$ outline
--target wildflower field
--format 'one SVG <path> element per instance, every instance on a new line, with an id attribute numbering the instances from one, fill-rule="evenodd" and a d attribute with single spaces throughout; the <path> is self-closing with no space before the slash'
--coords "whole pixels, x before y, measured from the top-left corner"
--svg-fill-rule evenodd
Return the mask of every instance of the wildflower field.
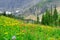
<path id="1" fill-rule="evenodd" d="M 60 28 L 52 27 L 46 26 L 39 24 L 41 25 L 37 24 L 25 24 L 23 21 L 14 19 L 12 18 L 7 17 L 3 16 L 0 16 L 0 40 L 12 40 L 12 37 L 15 36 L 15 39 L 18 40 L 60 40 Z"/>

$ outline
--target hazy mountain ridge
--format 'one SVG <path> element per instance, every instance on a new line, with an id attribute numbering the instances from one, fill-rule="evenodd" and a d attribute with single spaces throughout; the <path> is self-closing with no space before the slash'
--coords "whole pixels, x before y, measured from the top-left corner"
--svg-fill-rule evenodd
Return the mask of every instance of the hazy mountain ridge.
<path id="1" fill-rule="evenodd" d="M 45 12 L 46 8 L 50 8 L 51 10 L 51 4 L 53 8 L 56 4 L 57 8 L 57 9 L 59 12 L 58 7 L 60 7 L 59 3 L 60 5 L 60 0 L 45 0 L 47 1 L 43 1 L 34 6 L 30 8 L 26 11 L 25 10 L 24 15 L 28 16 L 27 17 L 31 15 L 34 15 L 35 15 L 35 18 L 37 13 L 38 14 L 41 20 L 41 14 Z M 39 13 L 39 11 L 40 11 L 40 12 Z M 32 16 L 32 17 L 33 17 L 34 16 Z"/>
<path id="2" fill-rule="evenodd" d="M 39 3 L 39 1 L 40 1 L 41 5 L 40 3 L 41 6 L 42 2 L 46 1 L 47 2 L 51 2 L 60 1 L 60 0 L 5 0 L 0 0 L 0 9 L 10 9 L 19 8 L 26 7 L 30 7 L 26 5 L 33 5 L 35 4 L 33 3 L 37 4 L 35 3 Z M 31 3 L 32 3 L 32 4 L 31 4 Z"/>
<path id="3" fill-rule="evenodd" d="M 0 9 L 13 9 L 26 7 L 29 5 L 35 5 L 30 3 L 36 3 L 40 1 L 41 0 L 0 0 Z"/>
<path id="4" fill-rule="evenodd" d="M 41 11 L 43 13 L 45 10 L 48 4 L 49 7 L 52 3 L 53 6 L 55 2 L 57 6 L 57 3 L 59 6 L 58 1 L 60 4 L 60 0 L 0 0 L 0 10 L 5 10 L 3 9 L 8 10 L 15 11 L 19 11 L 18 15 L 22 13 L 26 14 L 25 13 L 33 14 L 36 10 L 36 9 Z"/>

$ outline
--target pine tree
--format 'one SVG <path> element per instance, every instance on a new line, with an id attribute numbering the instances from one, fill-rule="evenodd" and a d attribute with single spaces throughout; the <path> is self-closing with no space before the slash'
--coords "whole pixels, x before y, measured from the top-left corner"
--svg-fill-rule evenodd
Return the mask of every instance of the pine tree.
<path id="1" fill-rule="evenodd" d="M 49 25 L 50 23 L 50 11 L 49 13 L 48 9 L 46 9 L 46 15 L 45 13 L 42 17 L 42 24 Z"/>
<path id="2" fill-rule="evenodd" d="M 45 18 L 43 13 L 42 18 L 42 22 L 41 23 L 45 25 Z"/>
<path id="3" fill-rule="evenodd" d="M 37 13 L 37 23 L 39 23 L 39 17 Z"/>
<path id="4" fill-rule="evenodd" d="M 50 13 L 48 9 L 46 9 L 46 13 L 43 15 L 42 16 L 42 24 L 47 25 L 52 25 L 50 24 L 54 25 L 52 24 L 57 25 L 58 15 L 58 13 L 55 5 L 54 14 L 52 14 L 52 5 L 51 7 L 51 11 Z"/>
<path id="5" fill-rule="evenodd" d="M 55 5 L 54 13 L 53 16 L 55 22 L 58 18 L 58 13 Z"/>
<path id="6" fill-rule="evenodd" d="M 53 14 L 52 9 L 53 11 L 52 6 L 51 4 L 51 8 L 50 19 L 50 24 L 53 24 Z"/>
<path id="7" fill-rule="evenodd" d="M 45 16 L 47 17 L 45 17 L 46 23 L 48 26 L 50 22 L 50 14 L 47 8 Z"/>
<path id="8" fill-rule="evenodd" d="M 58 19 L 58 13 L 56 8 L 56 4 L 55 7 L 53 17 L 54 25 L 57 25 L 57 23 L 56 23 Z"/>

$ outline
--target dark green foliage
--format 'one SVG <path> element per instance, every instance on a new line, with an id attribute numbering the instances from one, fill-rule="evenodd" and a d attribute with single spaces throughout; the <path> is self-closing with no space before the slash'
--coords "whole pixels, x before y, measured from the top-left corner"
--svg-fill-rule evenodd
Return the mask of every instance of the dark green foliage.
<path id="1" fill-rule="evenodd" d="M 39 23 L 39 16 L 37 14 L 37 23 Z"/>
<path id="2" fill-rule="evenodd" d="M 49 25 L 51 21 L 50 18 L 51 20 L 51 16 L 49 11 L 48 10 L 47 8 L 46 11 L 46 15 L 45 13 L 42 17 L 42 24 Z"/>
<path id="3" fill-rule="evenodd" d="M 53 17 L 54 26 L 55 25 L 57 25 L 58 15 L 58 11 L 57 13 L 56 5 L 55 7 Z"/>
<path id="4" fill-rule="evenodd" d="M 45 20 L 47 21 L 45 21 L 48 26 L 50 22 L 50 14 L 48 10 L 46 10 L 46 12 L 45 17 L 46 15 Z"/>
<path id="5" fill-rule="evenodd" d="M 52 6 L 51 4 L 51 8 L 50 19 L 50 24 L 54 23 L 53 22 L 53 15 L 52 10 Z"/>
<path id="6" fill-rule="evenodd" d="M 58 22 L 58 23 L 60 27 L 60 18 Z"/>
<path id="7" fill-rule="evenodd" d="M 45 24 L 44 14 L 43 13 L 42 20 L 42 24 Z"/>
<path id="8" fill-rule="evenodd" d="M 0 17 L 1 15 L 6 16 L 6 12 L 5 11 L 1 13 L 0 12 Z"/>
<path id="9" fill-rule="evenodd" d="M 58 13 L 55 5 L 54 13 L 53 16 L 55 22 L 58 18 Z"/>
<path id="10" fill-rule="evenodd" d="M 54 13 L 52 13 L 52 5 L 51 8 L 51 14 L 48 9 L 46 9 L 46 13 L 44 15 L 43 13 L 42 20 L 42 24 L 47 25 L 53 25 L 57 26 L 58 24 L 58 13 L 55 5 Z"/>
<path id="11" fill-rule="evenodd" d="M 6 12 L 4 11 L 3 15 L 6 16 Z"/>
<path id="12" fill-rule="evenodd" d="M 10 14 L 5 15 L 8 17 L 14 18 L 16 16 L 12 15 L 12 13 Z"/>

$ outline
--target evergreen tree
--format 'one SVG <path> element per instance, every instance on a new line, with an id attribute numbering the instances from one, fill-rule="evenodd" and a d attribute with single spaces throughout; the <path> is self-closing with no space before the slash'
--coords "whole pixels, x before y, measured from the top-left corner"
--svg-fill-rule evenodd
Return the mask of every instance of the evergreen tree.
<path id="1" fill-rule="evenodd" d="M 37 13 L 37 23 L 39 23 L 39 17 Z"/>
<path id="2" fill-rule="evenodd" d="M 43 13 L 42 18 L 42 22 L 41 23 L 45 25 L 45 19 L 43 18 L 45 18 Z"/>
<path id="3" fill-rule="evenodd" d="M 53 11 L 52 6 L 51 4 L 51 8 L 50 19 L 50 24 L 53 24 L 53 14 L 52 9 Z"/>
<path id="4" fill-rule="evenodd" d="M 55 26 L 58 24 L 56 23 L 58 19 L 58 13 L 56 8 L 56 4 L 55 7 L 53 17 L 53 21 Z"/>
<path id="5" fill-rule="evenodd" d="M 50 11 L 49 13 L 48 9 L 46 9 L 46 15 L 45 13 L 42 17 L 42 24 L 49 25 L 50 23 Z"/>
<path id="6" fill-rule="evenodd" d="M 58 18 L 58 13 L 56 7 L 55 5 L 55 7 L 53 17 L 53 18 L 55 22 Z"/>
<path id="7" fill-rule="evenodd" d="M 58 13 L 55 5 L 54 14 L 52 14 L 52 5 L 51 7 L 51 11 L 50 13 L 48 9 L 46 9 L 46 13 L 44 15 L 43 13 L 42 20 L 42 24 L 47 25 L 52 25 L 50 24 L 54 25 L 57 25 L 58 15 Z"/>

